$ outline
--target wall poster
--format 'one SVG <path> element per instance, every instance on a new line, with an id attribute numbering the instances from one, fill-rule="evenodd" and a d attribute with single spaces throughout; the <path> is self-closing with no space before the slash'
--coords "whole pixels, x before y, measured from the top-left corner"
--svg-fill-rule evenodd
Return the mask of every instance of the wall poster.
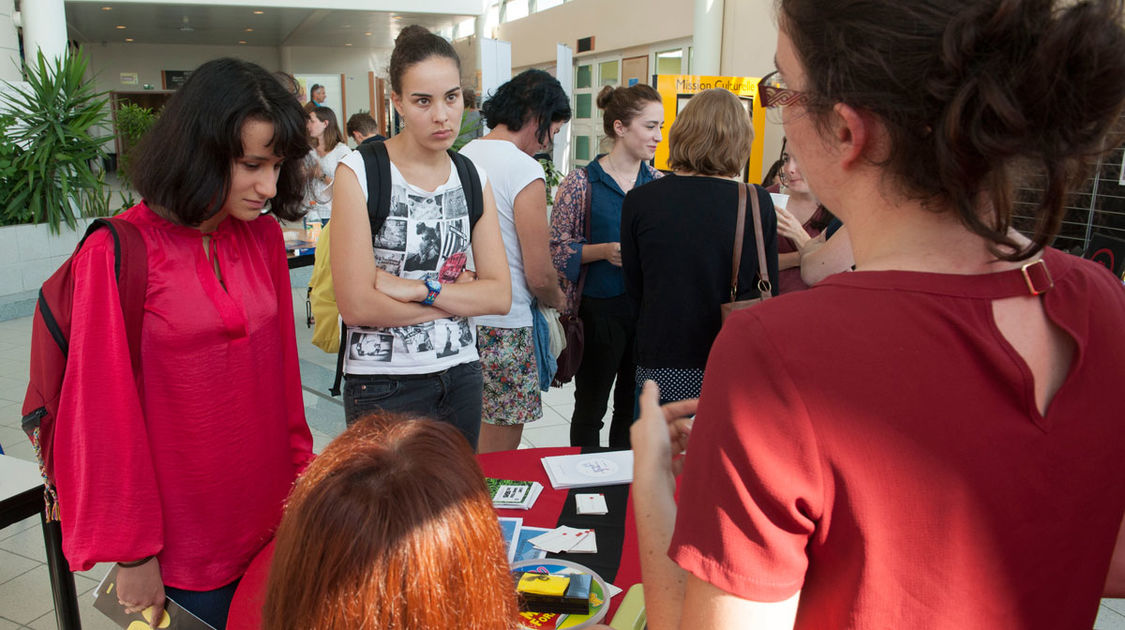
<path id="1" fill-rule="evenodd" d="M 669 154 L 668 133 L 676 117 L 693 95 L 706 89 L 717 88 L 727 89 L 739 97 L 751 118 L 754 135 L 750 157 L 744 176 L 753 183 L 759 183 L 762 171 L 765 129 L 765 111 L 761 106 L 757 96 L 758 77 L 739 77 L 680 75 L 653 75 L 653 83 L 662 98 L 665 110 L 665 130 L 664 137 L 655 154 L 655 167 L 664 170 L 668 169 L 667 163 Z"/>

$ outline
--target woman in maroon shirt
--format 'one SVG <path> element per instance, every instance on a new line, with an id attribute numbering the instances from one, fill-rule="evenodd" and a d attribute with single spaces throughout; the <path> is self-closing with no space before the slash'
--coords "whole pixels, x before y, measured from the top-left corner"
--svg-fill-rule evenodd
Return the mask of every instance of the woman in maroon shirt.
<path id="1" fill-rule="evenodd" d="M 778 293 L 783 294 L 806 289 L 807 285 L 801 278 L 801 259 L 805 249 L 825 228 L 831 219 L 831 214 L 816 200 L 803 176 L 797 159 L 784 150 L 782 156 L 782 166 L 779 172 L 783 193 L 788 196 L 787 203 L 777 209 L 779 239 L 778 244 L 779 275 Z"/>
<path id="2" fill-rule="evenodd" d="M 1102 597 L 1125 595 L 1125 484 L 1120 382 L 1125 366 L 1125 291 L 1104 268 L 1049 247 L 1064 216 L 1066 192 L 1084 181 L 1089 157 L 1102 151 L 1125 103 L 1125 41 L 1121 0 L 1053 1 L 989 0 L 872 0 L 780 0 L 775 71 L 761 80 L 761 104 L 777 116 L 813 193 L 846 223 L 857 270 L 827 278 L 814 288 L 735 313 L 712 346 L 699 403 L 657 408 L 655 386 L 647 386 L 640 420 L 633 425 L 634 487 L 649 628 L 919 628 L 959 630 L 1090 628 Z M 1019 210 L 1036 218 L 1027 235 L 1013 230 L 1016 186 L 1033 174 L 1038 195 Z M 675 505 L 671 459 L 683 449 L 690 422 L 678 416 L 696 412 Z"/>

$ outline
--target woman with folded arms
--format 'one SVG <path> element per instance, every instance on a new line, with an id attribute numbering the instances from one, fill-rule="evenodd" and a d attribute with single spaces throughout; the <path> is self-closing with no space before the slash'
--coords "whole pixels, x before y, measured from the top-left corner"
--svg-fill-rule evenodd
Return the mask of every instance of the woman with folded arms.
<path id="1" fill-rule="evenodd" d="M 364 158 L 358 150 L 345 157 L 336 171 L 332 236 L 330 240 L 332 273 L 339 312 L 346 327 L 344 409 L 349 423 L 368 411 L 383 410 L 421 414 L 454 424 L 475 449 L 481 423 L 482 375 L 471 316 L 507 313 L 512 305 L 509 273 L 491 188 L 484 171 L 476 166 L 483 191 L 483 207 L 474 227 L 471 212 L 472 194 L 464 189 L 449 153 L 463 113 L 459 59 L 449 42 L 419 26 L 409 26 L 398 37 L 390 59 L 391 101 L 406 124 L 404 131 L 383 142 L 390 162 L 390 181 L 391 209 L 379 230 L 373 235 L 367 207 L 367 172 Z M 464 268 L 470 252 L 476 266 L 474 274 Z"/>

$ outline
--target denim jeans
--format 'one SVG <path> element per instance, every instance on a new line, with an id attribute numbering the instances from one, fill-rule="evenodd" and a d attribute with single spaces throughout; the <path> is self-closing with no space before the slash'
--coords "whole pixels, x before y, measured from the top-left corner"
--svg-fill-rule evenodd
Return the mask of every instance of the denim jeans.
<path id="1" fill-rule="evenodd" d="M 345 375 L 344 398 L 346 421 L 349 426 L 359 418 L 371 411 L 385 411 L 416 414 L 450 423 L 460 430 L 474 450 L 476 450 L 481 420 L 483 379 L 479 361 L 473 361 L 430 374 L 408 375 Z"/>
<path id="2" fill-rule="evenodd" d="M 239 579 L 223 587 L 208 591 L 191 591 L 165 586 L 166 597 L 170 598 L 186 610 L 215 628 L 220 630 L 225 629 L 230 606 L 239 581 Z"/>

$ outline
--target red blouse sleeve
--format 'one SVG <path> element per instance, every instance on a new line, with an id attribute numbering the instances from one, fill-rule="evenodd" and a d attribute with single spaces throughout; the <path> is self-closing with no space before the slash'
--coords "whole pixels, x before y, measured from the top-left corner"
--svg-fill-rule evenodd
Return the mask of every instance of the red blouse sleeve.
<path id="1" fill-rule="evenodd" d="M 296 342 L 291 283 L 284 241 L 280 227 L 274 219 L 262 217 L 258 222 L 269 226 L 258 234 L 266 243 L 264 250 L 270 253 L 271 259 L 270 266 L 277 295 L 278 320 L 281 327 L 280 334 L 283 348 L 284 374 L 283 390 L 286 403 L 292 461 L 299 475 L 313 458 L 311 433 L 306 420 Z"/>
<path id="2" fill-rule="evenodd" d="M 795 594 L 802 586 L 808 563 L 806 548 L 826 507 L 821 460 L 814 433 L 797 386 L 778 357 L 782 356 L 752 311 L 737 312 L 722 329 L 709 358 L 680 488 L 676 525 L 669 555 L 687 571 L 731 594 L 753 601 L 780 601 Z"/>
<path id="3" fill-rule="evenodd" d="M 66 371 L 63 381 L 53 449 L 65 554 L 73 571 L 89 570 L 97 562 L 136 560 L 159 552 L 163 546 L 163 518 L 149 442 L 131 362 L 114 270 L 111 238 L 104 229 L 91 235 L 73 262 L 74 286 L 71 337 Z"/>

